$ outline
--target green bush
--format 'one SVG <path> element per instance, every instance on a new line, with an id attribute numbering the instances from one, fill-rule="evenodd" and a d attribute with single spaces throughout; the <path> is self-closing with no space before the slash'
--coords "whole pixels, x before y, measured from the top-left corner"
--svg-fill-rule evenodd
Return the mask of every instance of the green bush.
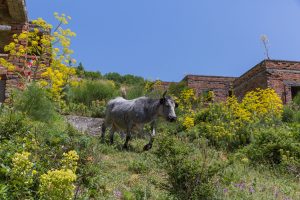
<path id="1" fill-rule="evenodd" d="M 41 199 L 48 200 L 60 199 L 71 200 L 73 199 L 74 195 L 75 186 L 74 183 L 76 179 L 76 176 L 72 170 L 66 169 L 68 170 L 53 170 L 49 171 L 45 174 L 41 175 L 40 180 L 39 195 Z"/>
<path id="2" fill-rule="evenodd" d="M 145 159 L 136 159 L 138 160 L 134 160 L 130 162 L 129 167 L 129 171 L 131 171 L 135 173 L 144 173 L 150 170 L 150 165 L 149 167 L 150 162 L 149 164 Z"/>
<path id="3" fill-rule="evenodd" d="M 31 84 L 23 91 L 16 91 L 16 95 L 15 95 L 13 104 L 15 109 L 22 112 L 32 119 L 35 120 L 39 121 L 48 122 L 54 119 L 56 115 L 55 108 L 53 104 L 49 98 L 47 96 L 46 92 L 35 84 Z"/>
<path id="4" fill-rule="evenodd" d="M 274 165 L 278 165 L 283 166 L 288 168 L 285 169 L 293 169 L 294 172 L 300 173 L 300 156 L 300 143 L 298 130 L 295 130 L 287 126 L 283 126 L 279 127 L 264 127 L 258 128 L 253 130 L 252 139 L 251 143 L 239 151 L 243 153 L 254 163 L 268 163 Z"/>
<path id="5" fill-rule="evenodd" d="M 135 85 L 137 86 L 132 86 L 127 89 L 126 92 L 126 99 L 132 99 L 140 97 L 145 95 L 144 86 L 142 85 Z"/>
<path id="6" fill-rule="evenodd" d="M 202 151 L 200 152 L 195 149 L 188 144 L 181 141 L 177 139 L 173 136 L 168 135 L 161 137 L 158 141 L 158 148 L 155 153 L 158 158 L 160 163 L 166 171 L 169 177 L 169 181 L 172 187 L 171 192 L 176 195 L 180 199 L 214 199 L 215 188 L 212 182 L 212 179 L 220 169 L 220 165 L 218 163 L 212 162 L 209 157 L 212 157 L 206 150 L 207 147 L 203 147 Z"/>
<path id="7" fill-rule="evenodd" d="M 112 98 L 114 96 L 115 92 L 115 86 L 113 82 L 111 81 L 102 80 L 92 81 L 89 80 L 81 82 L 79 86 L 73 87 L 70 90 L 67 95 L 67 99 L 69 103 L 74 103 L 79 104 L 81 103 L 87 106 L 92 106 L 92 102 L 97 100 L 101 101 L 102 100 L 108 100 Z"/>
<path id="8" fill-rule="evenodd" d="M 282 119 L 283 122 L 293 122 L 294 120 L 294 110 L 289 106 L 285 106 L 283 110 Z"/>
<path id="9" fill-rule="evenodd" d="M 293 99 L 293 103 L 297 105 L 298 106 L 300 106 L 300 93 L 298 93 Z"/>

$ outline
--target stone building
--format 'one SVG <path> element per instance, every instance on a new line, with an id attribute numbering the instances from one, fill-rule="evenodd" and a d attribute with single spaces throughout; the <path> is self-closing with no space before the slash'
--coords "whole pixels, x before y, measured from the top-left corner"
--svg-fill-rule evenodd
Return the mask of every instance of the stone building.
<path id="1" fill-rule="evenodd" d="M 197 95 L 203 94 L 209 91 L 213 91 L 215 95 L 215 101 L 224 101 L 229 96 L 233 94 L 240 99 L 248 92 L 258 88 L 264 89 L 269 87 L 274 89 L 281 98 L 284 104 L 290 102 L 296 95 L 300 90 L 300 62 L 293 61 L 275 60 L 264 60 L 258 64 L 239 77 L 206 76 L 196 75 L 188 75 L 182 80 L 186 82 L 188 87 L 195 89 Z"/>
<path id="2" fill-rule="evenodd" d="M 25 4 L 25 0 L 0 0 L 0 58 L 8 59 L 9 55 L 4 53 L 4 46 L 8 44 L 11 40 L 13 34 L 17 34 L 22 32 L 24 30 L 28 30 L 29 26 L 26 8 Z M 8 72 L 5 68 L 0 65 L 0 103 L 4 101 L 9 95 L 10 89 L 14 87 L 18 84 L 18 76 L 13 72 Z M 24 59 L 16 59 L 11 61 L 14 65 L 20 67 L 20 68 L 24 67 L 25 63 Z"/>
<path id="3" fill-rule="evenodd" d="M 269 87 L 274 89 L 281 98 L 284 104 L 290 102 L 297 94 L 300 90 L 300 62 L 293 61 L 275 60 L 264 60 L 242 75 L 233 82 L 234 93 L 238 98 L 242 98 L 246 92 L 250 91 L 256 88 L 265 88 Z"/>
<path id="4" fill-rule="evenodd" d="M 210 91 L 214 92 L 215 98 L 216 100 L 221 101 L 225 101 L 228 96 L 232 95 L 232 91 L 233 81 L 237 78 L 233 77 L 213 76 L 193 75 L 188 75 L 184 77 L 183 81 L 186 82 L 187 86 L 194 89 L 197 95 L 197 96 L 202 95 L 206 96 L 209 91 Z"/>

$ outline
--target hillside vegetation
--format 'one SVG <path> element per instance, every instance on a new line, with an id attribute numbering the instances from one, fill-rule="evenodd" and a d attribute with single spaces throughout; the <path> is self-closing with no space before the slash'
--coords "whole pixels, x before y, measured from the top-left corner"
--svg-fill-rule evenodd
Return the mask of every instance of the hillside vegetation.
<path id="1" fill-rule="evenodd" d="M 34 20 L 34 24 L 46 30 L 58 30 L 50 35 L 40 36 L 39 29 L 14 36 L 14 41 L 4 48 L 13 58 L 22 58 L 25 54 L 36 55 L 33 65 L 40 66 L 43 79 L 35 79 L 36 68 L 32 68 L 32 63 L 19 72 L 21 82 L 18 89 L 12 91 L 9 99 L 0 108 L 0 199 L 7 200 L 23 199 L 60 200 L 114 199 L 133 200 L 214 200 L 250 199 L 259 200 L 300 200 L 300 96 L 296 97 L 289 105 L 283 106 L 280 99 L 273 89 L 258 89 L 249 93 L 239 102 L 233 95 L 224 102 L 215 102 L 213 92 L 197 97 L 194 90 L 186 87 L 184 82 L 170 85 L 168 92 L 180 106 L 176 110 L 178 120 L 173 124 L 160 119 L 153 148 L 147 152 L 143 152 L 143 147 L 147 142 L 147 137 L 143 135 L 135 135 L 128 150 L 122 149 L 123 139 L 117 134 L 115 145 L 108 145 L 109 138 L 102 144 L 99 136 L 80 133 L 66 122 L 64 115 L 76 115 L 94 117 L 104 117 L 106 103 L 112 98 L 122 95 L 129 99 L 144 95 L 154 98 L 160 98 L 163 92 L 160 81 L 148 81 L 136 76 L 113 73 L 103 75 L 99 72 L 87 72 L 82 65 L 74 66 L 75 61 L 71 57 L 70 40 L 75 34 L 70 30 L 61 28 L 71 18 L 55 13 L 56 17 L 59 21 L 59 27 L 54 29 L 42 19 Z M 11 71 L 17 67 L 2 58 L 1 64 Z M 44 65 L 41 55 L 51 55 L 50 66 Z M 28 47 L 18 45 L 19 41 L 26 40 Z M 150 127 L 146 126 L 145 132 L 150 131 Z"/>
<path id="2" fill-rule="evenodd" d="M 75 105 L 84 110 L 75 110 L 83 115 L 96 112 L 103 113 L 105 102 L 118 94 L 119 89 L 113 81 L 103 80 L 85 81 L 71 89 L 73 97 L 69 97 L 64 110 L 51 101 L 43 89 L 33 83 L 22 92 L 16 92 L 10 104 L 2 106 L 0 117 L 0 162 L 0 199 L 141 199 L 299 199 L 300 191 L 299 177 L 300 173 L 300 140 L 299 109 L 298 98 L 293 104 L 283 107 L 279 98 L 272 89 L 258 90 L 247 94 L 242 102 L 238 102 L 234 97 L 223 103 L 206 102 L 208 97 L 195 97 L 193 90 L 183 87 L 179 95 L 172 95 L 180 105 L 177 111 L 179 119 L 175 124 L 161 120 L 153 149 L 148 152 L 143 152 L 143 147 L 147 142 L 147 136 L 135 136 L 128 151 L 122 149 L 123 139 L 117 134 L 115 145 L 104 144 L 100 142 L 100 137 L 79 133 L 66 123 L 60 112 L 68 110 Z M 162 92 L 159 88 L 159 82 L 145 84 L 143 92 L 151 96 L 157 96 Z M 84 84 L 98 85 L 93 90 Z M 104 102 L 99 105 L 91 102 L 95 101 Z M 91 100 L 80 102 L 76 95 L 84 100 Z M 147 126 L 145 131 L 150 131 Z M 111 87 L 107 93 L 107 87 Z"/>

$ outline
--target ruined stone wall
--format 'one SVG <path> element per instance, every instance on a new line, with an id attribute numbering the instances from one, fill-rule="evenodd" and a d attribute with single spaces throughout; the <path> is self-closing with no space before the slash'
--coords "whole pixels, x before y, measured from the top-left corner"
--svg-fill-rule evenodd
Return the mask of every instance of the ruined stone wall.
<path id="1" fill-rule="evenodd" d="M 11 71 L 5 70 L 7 69 L 0 65 L 0 75 L 4 77 L 5 77 L 6 81 L 5 88 L 5 97 L 6 99 L 10 96 L 12 88 L 17 88 L 21 87 L 21 80 L 17 73 L 22 72 L 24 69 L 26 62 L 27 56 L 22 58 L 18 58 L 9 56 L 9 54 L 0 54 L 0 58 L 4 58 L 10 62 L 16 67 L 15 71 Z M 11 30 L 9 33 L 10 37 L 14 34 L 18 34 L 25 30 L 28 30 L 29 26 L 24 23 L 18 24 L 20 23 L 14 23 L 16 24 L 11 24 Z M 27 45 L 23 42 L 21 42 L 19 43 L 25 46 Z"/>
<path id="2" fill-rule="evenodd" d="M 197 95 L 198 96 L 204 93 L 204 92 L 213 91 L 215 96 L 215 100 L 218 101 L 225 101 L 228 96 L 229 96 L 229 92 L 232 86 L 232 84 L 235 79 L 234 77 L 211 76 L 202 76 L 192 75 L 188 75 L 183 79 L 187 82 L 187 86 L 194 89 Z"/>
<path id="3" fill-rule="evenodd" d="M 292 100 L 292 96 L 291 89 L 293 86 L 300 86 L 300 63 L 298 62 L 286 61 L 266 61 L 266 70 L 268 75 L 267 77 L 268 87 L 273 88 L 280 97 L 285 104 L 291 101 Z"/>
<path id="4" fill-rule="evenodd" d="M 254 67 L 238 78 L 234 81 L 233 85 L 234 95 L 240 100 L 242 99 L 247 92 L 254 90 L 257 88 L 261 88 L 264 89 L 268 87 L 267 79 L 267 75 L 265 66 L 265 62 L 263 61 Z"/>

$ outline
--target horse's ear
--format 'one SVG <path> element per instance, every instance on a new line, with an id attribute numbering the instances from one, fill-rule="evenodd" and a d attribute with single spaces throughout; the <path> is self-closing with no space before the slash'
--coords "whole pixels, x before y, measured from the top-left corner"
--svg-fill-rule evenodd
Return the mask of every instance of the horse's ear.
<path id="1" fill-rule="evenodd" d="M 163 93 L 162 98 L 166 98 L 165 97 L 167 93 L 167 90 Z"/>

